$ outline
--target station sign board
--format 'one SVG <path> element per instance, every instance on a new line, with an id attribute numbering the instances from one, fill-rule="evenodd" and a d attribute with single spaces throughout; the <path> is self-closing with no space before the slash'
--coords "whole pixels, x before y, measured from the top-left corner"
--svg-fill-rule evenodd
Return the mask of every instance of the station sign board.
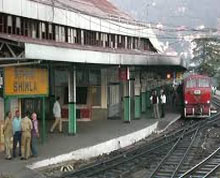
<path id="1" fill-rule="evenodd" d="M 4 82 L 5 80 L 4 87 L 4 92 L 5 96 L 29 96 L 44 95 L 48 95 L 49 84 L 48 77 L 48 71 L 47 69 L 37 68 L 17 67 L 6 67 L 4 71 L 5 72 L 4 77 Z"/>

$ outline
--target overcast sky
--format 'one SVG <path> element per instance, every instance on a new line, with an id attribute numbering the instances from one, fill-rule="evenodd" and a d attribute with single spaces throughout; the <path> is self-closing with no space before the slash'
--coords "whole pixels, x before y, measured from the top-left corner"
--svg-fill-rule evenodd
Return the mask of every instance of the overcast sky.
<path id="1" fill-rule="evenodd" d="M 177 25 L 185 25 L 195 27 L 203 24 L 208 27 L 216 27 L 220 16 L 220 0 L 110 0 L 113 2 L 119 7 L 129 13 L 141 20 L 145 20 L 150 22 L 159 23 L 157 22 L 166 23 Z"/>
<path id="2" fill-rule="evenodd" d="M 158 25 L 163 28 L 167 28 L 175 26 L 177 28 L 191 28 L 195 29 L 212 28 L 218 29 L 220 32 L 220 0 L 109 0 L 112 2 L 124 11 L 131 15 L 135 17 L 139 20 Z M 189 31 L 185 34 L 178 32 L 170 33 L 158 32 L 158 31 L 154 33 L 166 36 L 174 36 L 180 39 L 166 40 L 168 39 L 159 39 L 163 44 L 164 48 L 168 48 L 178 52 L 178 54 L 183 53 L 187 54 L 192 53 L 191 39 L 200 35 L 199 33 Z"/>

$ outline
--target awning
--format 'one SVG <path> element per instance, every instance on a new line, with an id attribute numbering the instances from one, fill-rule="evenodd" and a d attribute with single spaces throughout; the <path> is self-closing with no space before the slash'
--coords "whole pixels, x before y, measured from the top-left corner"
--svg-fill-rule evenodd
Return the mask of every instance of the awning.
<path id="1" fill-rule="evenodd" d="M 25 57 L 34 59 L 54 61 L 79 63 L 88 64 L 114 65 L 140 66 L 147 66 L 145 65 L 152 66 L 162 65 L 169 66 L 178 66 L 186 69 L 186 65 L 182 59 L 178 57 L 169 56 L 152 53 L 146 54 L 148 53 L 132 53 L 126 52 L 128 53 L 112 52 L 100 51 L 86 50 L 69 48 L 65 48 L 53 46 L 49 46 L 45 45 L 29 43 L 25 43 Z"/>

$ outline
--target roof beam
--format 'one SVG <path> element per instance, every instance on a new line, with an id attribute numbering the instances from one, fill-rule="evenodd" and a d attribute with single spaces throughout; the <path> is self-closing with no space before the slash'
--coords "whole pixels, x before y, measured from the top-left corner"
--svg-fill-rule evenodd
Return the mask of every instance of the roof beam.
<path id="1" fill-rule="evenodd" d="M 17 63 L 3 64 L 0 65 L 0 68 L 7 67 L 21 66 L 34 65 L 42 63 L 41 62 L 39 59 L 38 61 L 28 62 L 23 62 L 21 63 L 17 62 Z"/>

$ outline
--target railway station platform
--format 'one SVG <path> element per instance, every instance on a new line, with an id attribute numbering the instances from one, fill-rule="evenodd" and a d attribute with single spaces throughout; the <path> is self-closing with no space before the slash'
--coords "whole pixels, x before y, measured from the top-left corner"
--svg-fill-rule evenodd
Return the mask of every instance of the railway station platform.
<path id="1" fill-rule="evenodd" d="M 72 160 L 88 159 L 105 153 L 109 153 L 120 148 L 128 146 L 148 136 L 154 132 L 159 133 L 167 129 L 170 125 L 181 117 L 179 113 L 175 112 L 166 113 L 166 118 L 157 119 L 151 118 L 144 115 L 138 120 L 134 120 L 130 123 L 125 123 L 121 120 L 98 120 L 90 122 L 78 122 L 78 134 L 74 136 L 70 136 L 65 133 L 65 129 L 67 129 L 67 125 L 68 124 L 64 125 L 64 133 L 58 133 L 48 134 L 48 138 L 47 143 L 39 146 L 39 156 L 36 158 L 31 158 L 27 161 L 23 161 L 18 158 L 9 161 L 4 159 L 4 153 L 0 153 L 0 178 L 2 173 L 5 175 L 8 175 L 14 178 L 25 178 L 34 177 L 39 178 L 44 177 L 35 170 L 51 165 Z"/>

